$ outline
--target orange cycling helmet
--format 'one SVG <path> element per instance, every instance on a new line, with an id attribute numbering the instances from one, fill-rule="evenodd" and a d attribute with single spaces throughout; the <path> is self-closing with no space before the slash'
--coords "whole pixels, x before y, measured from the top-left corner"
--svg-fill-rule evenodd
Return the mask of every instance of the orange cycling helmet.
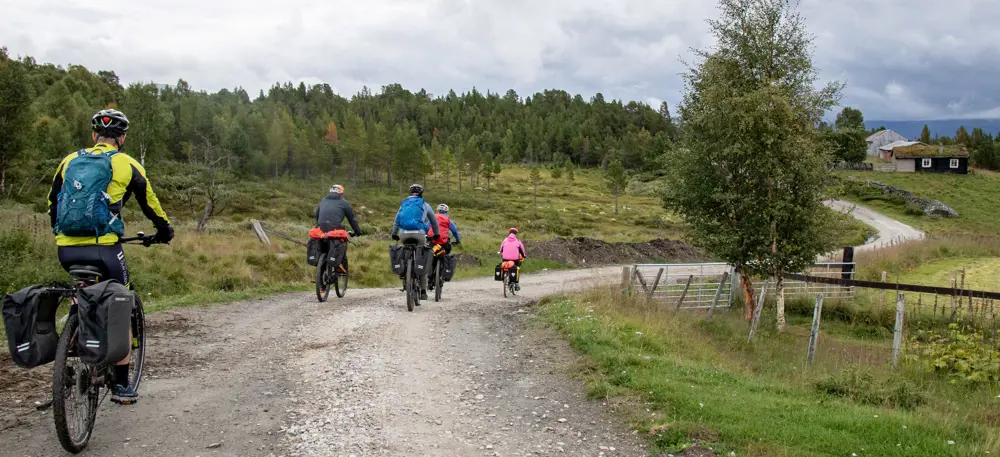
<path id="1" fill-rule="evenodd" d="M 518 229 L 513 227 L 509 229 L 510 234 L 511 233 L 519 233 Z"/>
<path id="2" fill-rule="evenodd" d="M 330 189 L 330 193 L 335 193 L 344 194 L 344 188 L 343 186 L 338 184 L 334 184 Z"/>

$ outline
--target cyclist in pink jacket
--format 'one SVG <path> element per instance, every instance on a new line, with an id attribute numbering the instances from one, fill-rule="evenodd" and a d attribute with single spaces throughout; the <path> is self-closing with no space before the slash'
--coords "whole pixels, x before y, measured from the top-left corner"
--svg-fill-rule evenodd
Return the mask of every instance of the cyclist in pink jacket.
<path id="1" fill-rule="evenodd" d="M 509 228 L 509 234 L 500 245 L 500 254 L 503 261 L 513 261 L 515 264 L 515 270 L 520 267 L 522 259 L 526 257 L 524 245 L 517 237 L 518 228 Z M 519 275 L 514 275 L 516 285 L 519 281 Z M 515 287 L 519 291 L 519 284 Z"/>

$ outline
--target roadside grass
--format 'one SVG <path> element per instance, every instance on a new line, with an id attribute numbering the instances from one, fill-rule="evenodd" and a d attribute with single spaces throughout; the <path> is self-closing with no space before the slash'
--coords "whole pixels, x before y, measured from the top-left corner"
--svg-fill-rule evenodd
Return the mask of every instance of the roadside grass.
<path id="1" fill-rule="evenodd" d="M 851 176 L 862 180 L 867 179 L 880 182 L 909 191 L 923 198 L 938 200 L 950 206 L 958 212 L 959 218 L 945 218 L 907 213 L 905 205 L 896 204 L 879 199 L 863 200 L 851 195 L 842 196 L 847 200 L 870 207 L 879 212 L 924 230 L 931 236 L 948 236 L 959 235 L 964 236 L 991 235 L 996 236 L 1000 225 L 1000 211 L 997 211 L 996 202 L 1000 200 L 1000 174 L 974 170 L 968 175 L 960 175 L 941 173 L 912 173 L 837 171 L 835 175 L 844 178 Z"/>
<path id="2" fill-rule="evenodd" d="M 887 281 L 906 283 L 914 278 L 918 280 L 939 279 L 941 274 L 948 277 L 947 281 L 926 285 L 950 286 L 950 269 L 953 265 L 959 269 L 963 263 L 976 262 L 987 262 L 991 257 L 994 262 L 1000 259 L 1000 235 L 994 233 L 990 236 L 956 236 L 907 242 L 893 247 L 861 252 L 857 253 L 856 260 L 858 264 L 857 278 L 863 280 L 880 281 L 882 271 L 887 272 Z M 991 284 L 987 277 L 984 285 L 987 290 L 1000 290 L 1000 281 L 994 278 Z"/>
<path id="3" fill-rule="evenodd" d="M 995 410 L 996 394 L 991 387 L 975 389 L 952 384 L 905 362 L 896 373 L 887 367 L 890 351 L 880 329 L 871 330 L 872 336 L 864 336 L 871 326 L 826 316 L 814 366 L 805 366 L 810 305 L 790 305 L 788 330 L 780 334 L 773 330 L 773 314 L 766 313 L 753 343 L 746 343 L 747 327 L 739 310 L 718 313 L 711 323 L 706 323 L 702 312 L 673 313 L 647 300 L 625 297 L 609 289 L 544 300 L 539 310 L 539 319 L 560 331 L 587 360 L 582 371 L 590 396 L 632 406 L 631 425 L 646 436 L 655 452 L 677 452 L 686 445 L 710 446 L 721 455 L 756 456 L 905 456 L 924 455 L 947 456 L 996 454 L 1000 449 Z"/>
<path id="4" fill-rule="evenodd" d="M 1000 291 L 1000 258 L 994 257 L 965 257 L 961 258 L 944 259 L 930 262 L 900 276 L 900 282 L 943 287 L 951 287 L 951 280 L 954 273 L 958 279 L 959 283 L 956 287 L 961 286 L 961 277 L 959 272 L 965 271 L 964 287 L 968 289 L 994 291 Z"/>

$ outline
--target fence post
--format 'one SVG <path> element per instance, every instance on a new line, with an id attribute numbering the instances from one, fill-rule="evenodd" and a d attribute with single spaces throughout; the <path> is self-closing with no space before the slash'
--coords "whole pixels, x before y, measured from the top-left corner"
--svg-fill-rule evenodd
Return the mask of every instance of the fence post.
<path id="1" fill-rule="evenodd" d="M 823 300 L 823 294 L 817 294 L 811 331 L 809 345 L 807 353 L 807 364 L 812 364 L 815 354 L 815 350 L 817 345 L 820 326 Z"/>
<path id="2" fill-rule="evenodd" d="M 714 297 L 707 314 L 706 321 L 711 321 L 712 315 L 721 295 L 724 286 L 728 279 L 729 274 L 727 270 L 724 274 L 718 285 L 717 290 Z"/>
<path id="3" fill-rule="evenodd" d="M 903 294 L 897 294 L 897 305 L 895 325 L 893 341 L 892 356 L 892 365 L 893 369 L 897 368 L 902 344 L 905 307 L 905 299 Z"/>
<path id="4" fill-rule="evenodd" d="M 634 273 L 634 277 L 636 278 L 643 289 L 644 292 L 647 288 L 647 285 L 641 273 L 638 268 L 635 268 Z"/>
<path id="5" fill-rule="evenodd" d="M 880 293 L 880 307 L 883 308 L 885 307 L 885 290 L 883 289 Z M 883 271 L 881 275 L 881 282 L 886 282 L 887 278 L 887 272 Z"/>
<path id="6" fill-rule="evenodd" d="M 955 302 L 956 300 L 956 296 L 954 290 L 957 286 L 957 279 L 955 271 L 953 271 L 952 274 L 951 286 L 952 290 L 951 297 L 951 315 L 950 319 L 953 323 L 956 313 L 956 306 Z"/>
<path id="7" fill-rule="evenodd" d="M 622 270 L 622 283 L 621 285 L 623 290 L 629 291 L 631 283 L 630 278 L 631 280 L 631 274 L 630 267 L 624 266 Z"/>
<path id="8" fill-rule="evenodd" d="M 762 285 L 761 292 L 759 296 L 757 305 L 753 316 L 750 330 L 747 342 L 749 343 L 752 339 L 758 327 L 759 322 L 761 313 L 769 282 L 769 280 L 765 280 L 764 284 Z"/>
<path id="9" fill-rule="evenodd" d="M 648 298 L 652 298 L 659 283 L 664 273 L 664 268 L 660 268 L 654 281 L 648 293 Z"/>
<path id="10" fill-rule="evenodd" d="M 269 246 L 271 245 L 270 241 L 263 229 L 261 223 L 255 219 L 251 219 L 251 224 L 253 229 L 262 243 Z"/>
<path id="11" fill-rule="evenodd" d="M 693 280 L 693 274 L 691 274 L 681 295 L 676 307 L 676 311 L 680 310 L 684 300 L 686 296 L 690 286 Z"/>

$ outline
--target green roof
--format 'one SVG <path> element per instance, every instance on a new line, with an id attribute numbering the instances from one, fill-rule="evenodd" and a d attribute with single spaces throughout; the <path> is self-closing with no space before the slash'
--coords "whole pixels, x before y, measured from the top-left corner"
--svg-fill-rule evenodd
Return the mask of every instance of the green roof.
<path id="1" fill-rule="evenodd" d="M 900 146 L 893 149 L 894 154 L 897 159 L 926 158 L 959 158 L 970 157 L 967 148 L 956 146 L 923 145 L 917 144 L 908 146 Z"/>

